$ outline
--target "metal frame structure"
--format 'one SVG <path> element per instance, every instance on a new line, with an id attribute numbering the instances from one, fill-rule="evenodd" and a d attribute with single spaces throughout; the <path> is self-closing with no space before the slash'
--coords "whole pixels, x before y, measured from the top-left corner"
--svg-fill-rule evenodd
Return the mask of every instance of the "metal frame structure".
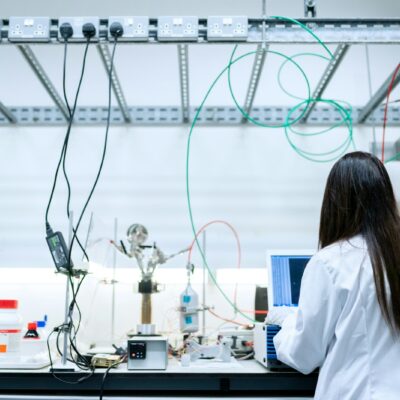
<path id="1" fill-rule="evenodd" d="M 188 44 L 178 44 L 178 56 L 179 68 L 180 86 L 181 102 L 182 118 L 182 122 L 187 123 L 189 122 L 190 115 L 189 94 L 189 65 Z"/>
<path id="2" fill-rule="evenodd" d="M 317 86 L 312 95 L 312 99 L 316 100 L 320 99 L 322 95 L 327 87 L 333 76 L 347 52 L 349 45 L 345 44 L 339 44 L 335 51 L 333 57 L 330 61 L 323 74 Z M 303 122 L 307 122 L 308 119 L 317 102 L 312 102 L 303 117 Z"/>
<path id="3" fill-rule="evenodd" d="M 255 96 L 257 91 L 260 79 L 263 69 L 268 49 L 268 46 L 264 47 L 263 45 L 258 45 L 256 54 L 253 65 L 249 83 L 247 91 L 246 98 L 243 109 L 247 114 L 251 113 Z M 242 122 L 243 123 L 247 122 L 247 120 L 243 115 Z"/>
<path id="4" fill-rule="evenodd" d="M 17 120 L 15 116 L 10 110 L 10 109 L 5 106 L 1 101 L 0 104 L 0 113 L 4 115 L 5 119 L 9 122 L 14 124 L 17 123 Z M 1 115 L 0 117 L 1 119 Z"/>
<path id="5" fill-rule="evenodd" d="M 390 75 L 369 101 L 364 107 L 361 111 L 358 117 L 358 123 L 363 123 L 367 120 L 370 115 L 382 102 L 386 96 L 393 77 L 394 71 Z M 400 81 L 400 74 L 398 74 L 394 77 L 393 84 L 393 90 Z"/>
<path id="6" fill-rule="evenodd" d="M 121 111 L 124 118 L 124 121 L 128 123 L 131 122 L 131 118 L 122 88 L 119 80 L 117 74 L 115 66 L 112 71 L 111 78 L 111 83 L 113 91 L 119 105 Z M 102 43 L 97 45 L 98 50 L 104 66 L 108 76 L 111 66 L 111 54 L 107 43 Z"/>
<path id="7" fill-rule="evenodd" d="M 341 19 L 299 18 L 298 21 L 307 26 L 326 44 L 359 44 L 363 43 L 378 44 L 400 44 L 400 18 L 386 19 L 363 19 L 359 18 Z M 263 44 L 263 21 L 265 24 L 267 33 L 266 38 L 266 44 L 289 43 L 315 43 L 315 39 L 296 24 L 289 20 L 269 18 L 248 18 L 248 35 L 247 40 L 229 40 L 233 42 L 255 44 Z M 199 18 L 199 26 L 197 40 L 183 38 L 168 40 L 168 43 L 188 43 L 192 44 L 201 43 L 208 43 L 207 34 L 207 18 Z M 26 40 L 26 43 L 36 43 L 40 44 L 47 43 L 57 44 L 61 43 L 58 38 L 58 19 L 51 19 L 50 38 L 46 41 L 42 39 L 38 40 L 32 39 Z M 157 37 L 158 23 L 158 18 L 150 18 L 149 33 L 148 40 L 141 42 L 150 44 L 167 42 L 159 41 Z M 108 19 L 100 19 L 99 42 L 113 42 L 113 38 L 108 36 Z M 8 40 L 9 20 L 4 19 L 1 34 L 1 45 L 17 43 Z M 213 39 L 211 43 L 227 43 L 225 38 L 220 40 Z M 123 42 L 137 43 L 137 39 L 127 39 Z M 85 43 L 87 39 L 83 38 L 80 42 Z"/>
<path id="8" fill-rule="evenodd" d="M 266 49 L 273 44 L 315 44 L 315 38 L 291 20 L 266 18 L 248 18 L 248 40 L 228 40 L 224 39 L 207 41 L 207 19 L 199 18 L 197 39 L 181 37 L 168 40 L 168 44 L 175 43 L 178 49 L 181 106 L 159 107 L 131 107 L 127 104 L 115 67 L 112 76 L 112 88 L 119 107 L 113 107 L 110 120 L 114 124 L 160 125 L 188 124 L 192 119 L 197 107 L 190 107 L 189 86 L 189 52 L 188 45 L 228 43 L 257 44 L 258 48 L 251 73 L 243 109 L 255 119 L 271 124 L 282 124 L 289 108 L 281 106 L 269 107 L 252 107 L 266 56 Z M 310 28 L 325 44 L 338 44 L 333 58 L 329 63 L 313 93 L 314 100 L 320 98 L 346 54 L 350 45 L 363 43 L 374 44 L 400 44 L 400 19 L 330 19 L 305 18 L 297 20 Z M 52 19 L 50 25 L 50 36 L 47 40 L 30 38 L 19 42 L 9 40 L 9 19 L 0 20 L 0 52 L 3 45 L 16 45 L 57 107 L 9 107 L 0 102 L 0 126 L 10 125 L 64 125 L 69 117 L 67 108 L 39 61 L 29 46 L 30 44 L 53 45 L 62 44 L 58 37 L 58 19 Z M 383 113 L 381 105 L 391 79 L 391 75 L 364 107 L 354 108 L 353 117 L 354 123 L 370 125 L 380 124 L 383 120 Z M 219 107 L 206 107 L 199 120 L 199 124 L 212 125 L 232 125 L 242 123 L 246 121 L 236 108 L 221 106 Z M 312 103 L 304 116 L 301 122 L 316 125 L 327 125 L 341 121 L 337 111 L 330 107 L 322 107 Z M 75 123 L 84 125 L 105 123 L 107 110 L 105 107 L 89 107 L 79 107 L 75 115 Z M 108 35 L 108 19 L 100 19 L 99 38 L 95 43 L 107 73 L 110 67 L 110 51 L 108 45 L 115 40 Z M 165 40 L 160 42 L 157 37 L 158 25 L 158 18 L 149 18 L 149 37 L 140 42 L 144 44 L 166 44 Z M 400 107 L 391 107 L 387 125 L 400 125 Z M 125 39 L 121 44 L 137 43 L 137 39 Z M 316 2 L 305 0 L 305 6 L 314 7 Z M 399 74 L 395 81 L 395 86 L 400 80 Z"/>
<path id="9" fill-rule="evenodd" d="M 24 57 L 50 96 L 61 112 L 65 119 L 69 120 L 69 114 L 66 106 L 61 97 L 58 93 L 42 66 L 29 46 L 25 44 L 18 45 L 18 47 Z"/>
<path id="10" fill-rule="evenodd" d="M 171 126 L 182 125 L 184 122 L 182 118 L 183 112 L 182 108 L 178 106 L 162 106 L 142 107 L 127 107 L 131 120 L 130 124 L 137 126 Z M 60 126 L 65 125 L 65 119 L 57 107 L 11 107 L 10 112 L 15 116 L 17 125 L 32 126 Z M 239 126 L 242 122 L 242 114 L 233 106 L 215 106 L 213 107 L 204 107 L 197 121 L 199 125 L 216 126 Z M 283 124 L 291 107 L 284 106 L 260 107 L 254 106 L 250 113 L 254 120 L 267 124 Z M 75 113 L 75 124 L 84 126 L 105 124 L 107 118 L 107 107 L 78 107 Z M 308 126 L 326 126 L 340 123 L 342 117 L 336 108 L 318 106 L 313 109 L 307 121 Z M 380 106 L 364 121 L 363 126 L 383 125 L 384 107 Z M 390 106 L 387 121 L 387 126 L 400 126 L 400 106 Z M 110 122 L 114 125 L 127 125 L 119 107 L 112 107 Z M 354 107 L 352 115 L 356 123 L 362 107 Z M 8 118 L 0 115 L 0 126 L 11 126 Z M 189 107 L 189 121 L 193 120 L 198 107 Z M 298 113 L 304 110 L 299 108 Z M 295 119 L 294 114 L 290 120 Z"/>

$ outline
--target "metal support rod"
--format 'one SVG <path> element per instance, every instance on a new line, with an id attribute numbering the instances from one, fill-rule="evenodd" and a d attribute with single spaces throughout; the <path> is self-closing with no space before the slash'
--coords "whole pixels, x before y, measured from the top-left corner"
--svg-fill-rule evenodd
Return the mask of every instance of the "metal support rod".
<path id="1" fill-rule="evenodd" d="M 115 295 L 116 275 L 117 253 L 117 249 L 114 245 L 113 248 L 113 260 L 112 281 L 112 300 L 111 321 L 111 343 L 115 342 L 114 341 L 115 335 Z M 114 220 L 114 242 L 117 243 L 118 241 L 118 220 L 116 217 Z"/>
<path id="2" fill-rule="evenodd" d="M 330 61 L 323 74 L 317 86 L 312 95 L 312 99 L 320 99 L 343 59 L 349 49 L 349 45 L 343 44 L 339 44 L 336 49 L 334 53 L 334 57 Z M 302 122 L 307 122 L 308 119 L 313 109 L 315 108 L 316 102 L 312 102 L 309 106 L 302 119 Z"/>
<path id="3" fill-rule="evenodd" d="M 205 262 L 203 259 L 203 272 L 202 293 L 202 307 L 203 311 L 202 318 L 202 335 L 204 339 L 206 335 L 206 306 L 207 308 L 206 301 L 206 287 L 207 267 Z M 203 231 L 202 236 L 202 251 L 205 258 L 206 255 L 206 231 Z"/>
<path id="4" fill-rule="evenodd" d="M 10 122 L 15 124 L 16 122 L 17 124 L 17 120 L 13 113 L 9 110 L 9 108 L 5 106 L 1 101 L 0 103 L 0 113 L 4 115 L 7 119 Z"/>
<path id="5" fill-rule="evenodd" d="M 24 44 L 17 46 L 34 72 L 50 96 L 61 112 L 67 121 L 69 118 L 69 114 L 65 105 L 62 99 L 46 73 L 33 52 L 29 46 Z"/>
<path id="6" fill-rule="evenodd" d="M 248 115 L 251 111 L 258 86 L 263 68 L 265 62 L 268 46 L 258 45 L 253 65 L 249 83 L 246 98 L 243 109 Z M 242 122 L 244 124 L 247 120 L 243 115 Z"/>
<path id="7" fill-rule="evenodd" d="M 387 94 L 390 85 L 393 78 L 394 70 L 382 85 L 363 108 L 360 113 L 358 117 L 358 123 L 362 123 L 367 120 L 370 115 L 381 103 L 385 98 Z M 400 73 L 398 73 L 393 81 L 393 85 L 392 89 L 394 89 L 400 81 Z"/>
<path id="8" fill-rule="evenodd" d="M 68 341 L 69 331 L 71 328 L 69 325 L 69 309 L 70 303 L 69 299 L 70 295 L 70 279 L 67 274 L 66 296 L 65 301 L 65 315 L 63 333 L 64 337 L 63 338 L 63 343 L 62 364 L 64 367 L 67 363 L 68 355 Z M 73 211 L 70 212 L 69 224 L 68 247 L 70 248 L 73 236 Z"/>
<path id="9" fill-rule="evenodd" d="M 120 83 L 114 65 L 111 77 L 111 81 L 113 92 L 117 100 L 119 107 L 124 118 L 125 122 L 131 122 L 131 118 L 128 106 L 123 93 L 122 87 Z M 104 66 L 108 76 L 111 65 L 111 54 L 107 43 L 102 43 L 97 45 L 97 48 L 101 57 Z"/>
<path id="10" fill-rule="evenodd" d="M 370 61 L 368 44 L 365 45 L 366 61 L 367 70 L 368 82 L 368 90 L 370 98 L 371 98 L 373 94 L 372 89 L 371 65 Z M 377 145 L 376 138 L 376 129 L 375 125 L 376 124 L 372 125 L 372 152 L 373 154 L 377 154 L 376 149 L 376 143 Z"/>
<path id="11" fill-rule="evenodd" d="M 66 287 L 65 308 L 65 315 L 63 331 L 63 351 L 61 364 L 64 366 L 67 364 L 68 354 L 67 356 L 68 348 L 68 340 L 69 330 L 70 328 L 68 324 L 69 323 L 68 319 L 69 309 L 70 286 L 70 280 L 68 276 L 66 276 Z"/>
<path id="12" fill-rule="evenodd" d="M 180 84 L 181 103 L 182 111 L 182 119 L 185 123 L 189 122 L 190 115 L 189 96 L 189 72 L 188 67 L 189 69 L 188 60 L 188 45 L 184 44 L 178 44 L 178 60 L 179 64 Z"/>

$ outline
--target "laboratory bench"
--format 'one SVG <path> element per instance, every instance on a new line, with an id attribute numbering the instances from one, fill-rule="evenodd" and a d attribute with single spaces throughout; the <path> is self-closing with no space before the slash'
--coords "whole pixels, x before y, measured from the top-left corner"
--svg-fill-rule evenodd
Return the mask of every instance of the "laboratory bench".
<path id="1" fill-rule="evenodd" d="M 182 367 L 175 360 L 171 360 L 166 371 L 128 371 L 125 363 L 111 370 L 106 380 L 104 392 L 105 396 L 123 396 L 200 397 L 204 396 L 211 397 L 313 397 L 317 380 L 317 374 L 303 375 L 297 372 L 269 371 L 253 360 L 241 361 L 230 363 L 193 363 L 188 367 Z M 47 368 L 40 370 L 0 370 L 0 399 L 13 398 L 5 395 L 17 396 L 22 399 L 26 396 L 71 396 L 98 396 L 105 369 L 99 369 L 87 380 L 79 384 L 73 385 L 62 382 L 54 378 Z M 64 379 L 76 380 L 84 375 L 78 371 L 60 374 Z"/>

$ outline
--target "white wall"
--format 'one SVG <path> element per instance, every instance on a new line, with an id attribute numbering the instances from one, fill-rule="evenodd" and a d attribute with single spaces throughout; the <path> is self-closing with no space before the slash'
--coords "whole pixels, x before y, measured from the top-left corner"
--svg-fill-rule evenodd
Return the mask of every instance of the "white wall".
<path id="1" fill-rule="evenodd" d="M 281 130 L 267 130 L 248 126 L 228 128 L 196 128 L 193 138 L 190 175 L 194 216 L 197 228 L 212 219 L 226 219 L 238 229 L 242 241 L 243 267 L 263 269 L 266 248 L 316 248 L 319 212 L 326 177 L 332 164 L 315 164 L 301 158 L 290 149 Z M 4 128 L 0 129 L 0 264 L 5 279 L 0 282 L 0 297 L 12 296 L 23 299 L 25 318 L 36 318 L 48 311 L 54 321 L 62 315 L 61 281 L 52 277 L 53 266 L 44 238 L 44 212 L 53 174 L 65 131 L 64 127 Z M 141 222 L 149 228 L 151 238 L 168 254 L 188 245 L 192 237 L 185 196 L 185 153 L 189 127 L 111 127 L 109 148 L 103 174 L 89 210 L 95 213 L 95 227 L 92 239 L 113 236 L 114 218 L 118 218 L 121 239 L 130 223 Z M 152 46 L 128 45 L 117 49 L 116 67 L 130 105 L 179 105 L 177 55 L 175 46 Z M 228 2 L 192 1 L 136 2 L 101 2 L 40 2 L 12 1 L 2 6 L 2 15 L 47 14 L 53 15 L 116 14 L 187 14 L 206 15 L 222 13 L 257 15 L 260 7 L 259 1 L 232 1 Z M 73 191 L 73 210 L 78 213 L 90 188 L 99 161 L 104 127 L 73 128 L 67 164 Z M 1 62 L 0 86 L 1 100 L 8 105 L 51 105 L 51 101 L 14 46 L 0 46 Z M 369 97 L 364 46 L 353 46 L 326 92 L 326 97 L 346 100 L 355 105 L 364 105 Z M 190 78 L 191 104 L 198 104 L 212 80 L 228 61 L 232 46 L 208 46 L 190 46 Z M 400 2 L 387 1 L 318 2 L 319 17 L 391 17 L 400 15 Z M 96 50 L 91 48 L 87 70 L 79 105 L 102 105 L 106 104 L 107 80 Z M 235 242 L 226 228 L 214 227 L 207 235 L 207 254 L 211 267 L 233 268 L 236 262 Z M 372 91 L 376 90 L 398 63 L 398 46 L 370 46 L 372 82 Z M 278 58 L 268 56 L 255 105 L 294 104 L 278 90 L 275 77 L 279 65 Z M 35 46 L 34 50 L 57 88 L 61 92 L 62 46 Z M 65 184 L 60 184 L 51 213 L 52 227 L 67 233 Z M 131 286 L 121 284 L 119 318 L 123 318 L 127 309 L 132 310 L 132 319 L 125 321 L 118 329 L 122 331 L 137 321 L 137 297 L 130 295 Z M 304 139 L 298 143 L 313 152 L 336 146 L 345 133 L 339 128 L 323 138 Z M 74 46 L 69 49 L 68 76 L 68 91 L 72 97 L 80 69 L 82 46 Z M 240 100 L 244 99 L 252 62 L 250 58 L 233 69 L 234 86 Z M 302 16 L 302 1 L 271 2 L 267 3 L 271 14 Z M 309 58 L 301 61 L 314 88 L 325 66 L 324 62 Z M 217 87 L 208 104 L 215 105 L 232 105 L 225 79 Z M 288 68 L 283 75 L 287 88 L 296 93 L 303 93 L 303 82 Z M 357 129 L 353 132 L 358 149 L 367 149 L 372 136 L 372 128 Z M 173 304 L 184 283 L 170 286 L 161 299 L 170 299 L 157 312 L 164 316 L 166 304 Z M 106 247 L 91 249 L 94 259 L 111 267 L 111 258 Z M 254 285 L 258 280 L 252 277 L 251 286 L 241 288 L 243 307 L 251 307 Z M 280 46 L 272 48 L 290 54 L 306 50 L 322 52 L 317 46 Z M 109 302 L 108 288 L 104 287 L 95 304 L 96 311 Z M 166 265 L 183 269 L 187 258 L 180 257 Z M 29 268 L 48 283 L 42 284 L 24 269 L 11 271 L 15 267 Z M 390 165 L 395 185 L 399 191 L 398 165 Z M 135 268 L 128 260 L 118 255 L 118 267 Z M 226 304 L 216 295 L 214 301 L 225 314 L 229 314 Z M 398 128 L 388 130 L 388 141 L 397 140 Z M 81 295 L 88 308 L 93 294 L 89 290 Z M 81 231 L 84 238 L 88 222 L 86 218 Z M 253 46 L 241 46 L 240 52 L 252 50 Z M 399 87 L 393 94 L 393 98 L 399 98 Z M 79 263 L 79 254 L 75 253 L 75 261 Z M 196 265 L 202 264 L 196 254 Z"/>
<path id="2" fill-rule="evenodd" d="M 118 282 L 115 286 L 115 334 L 111 340 L 112 324 L 112 285 L 103 283 L 101 279 L 104 275 L 100 273 L 96 276 L 89 275 L 81 290 L 78 300 L 83 316 L 80 340 L 88 344 L 96 343 L 98 345 L 115 343 L 123 339 L 128 331 L 136 328 L 136 324 L 140 323 L 140 307 L 141 295 L 133 290 L 138 279 L 138 275 L 134 269 L 118 269 L 116 277 Z M 0 292 L 3 298 L 19 298 L 21 315 L 25 323 L 42 318 L 44 314 L 48 315 L 50 327 L 55 326 L 63 322 L 65 293 L 65 277 L 55 274 L 50 270 L 29 268 L 25 269 L 6 268 L 2 270 L 4 278 L 0 284 Z M 179 297 L 186 285 L 186 275 L 184 270 L 161 269 L 157 274 L 158 281 L 165 284 L 165 290 L 153 296 L 153 319 L 160 333 L 171 334 L 179 331 L 179 315 L 177 311 L 179 304 Z M 239 307 L 246 311 L 254 309 L 254 291 L 256 283 L 267 283 L 267 276 L 265 268 L 261 269 L 247 269 L 238 274 L 236 269 L 220 270 L 217 277 L 223 289 L 231 299 L 235 289 L 235 282 L 239 282 L 237 298 Z M 251 323 L 246 319 L 235 315 L 218 290 L 212 283 L 207 283 L 207 291 L 206 304 L 214 308 L 214 312 L 226 318 L 233 318 L 244 323 Z M 207 333 L 216 333 L 219 326 L 235 326 L 224 322 L 207 313 L 206 318 Z M 193 289 L 201 296 L 202 272 L 199 268 L 193 279 Z M 250 312 L 248 317 L 253 318 Z"/>

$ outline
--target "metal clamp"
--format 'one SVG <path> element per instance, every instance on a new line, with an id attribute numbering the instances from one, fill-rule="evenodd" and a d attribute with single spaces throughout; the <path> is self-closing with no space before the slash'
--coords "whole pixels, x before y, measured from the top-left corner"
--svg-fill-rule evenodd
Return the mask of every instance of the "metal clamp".
<path id="1" fill-rule="evenodd" d="M 305 18 L 310 17 L 315 18 L 316 16 L 316 0 L 304 0 L 304 14 Z"/>

